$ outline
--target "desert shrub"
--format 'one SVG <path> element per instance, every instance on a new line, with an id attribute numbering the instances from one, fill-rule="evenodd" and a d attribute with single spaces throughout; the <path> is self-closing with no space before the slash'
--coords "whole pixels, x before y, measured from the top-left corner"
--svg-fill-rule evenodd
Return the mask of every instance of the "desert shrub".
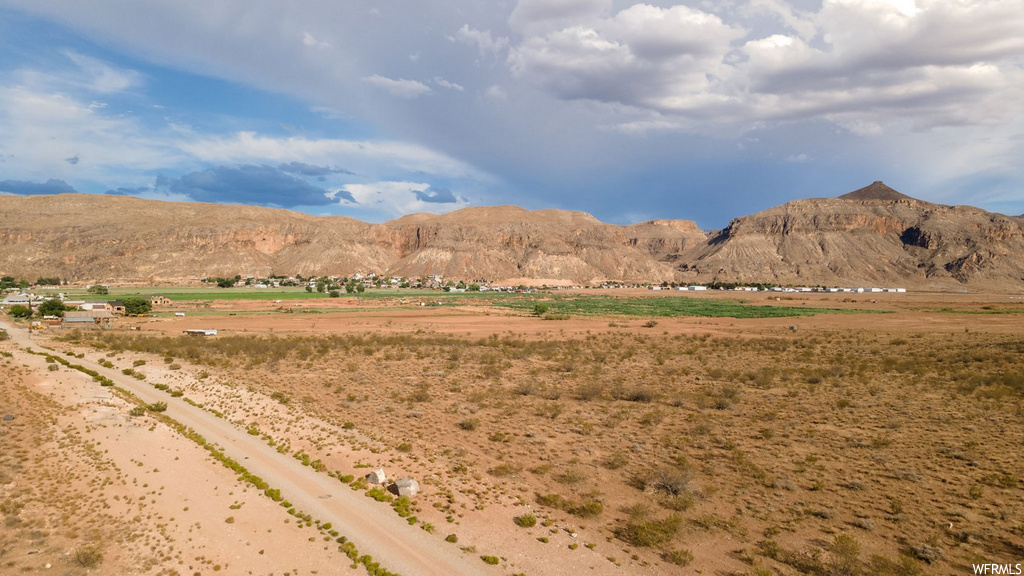
<path id="1" fill-rule="evenodd" d="M 680 566 L 686 566 L 693 561 L 694 557 L 691 551 L 687 549 L 678 549 L 664 552 L 662 555 L 663 560 L 669 563 Z"/>
<path id="2" fill-rule="evenodd" d="M 667 544 L 678 531 L 683 522 L 682 517 L 676 514 L 672 514 L 665 518 L 660 520 L 629 521 L 623 526 L 616 527 L 613 531 L 616 537 L 632 545 L 640 547 L 655 547 Z"/>
<path id="3" fill-rule="evenodd" d="M 161 401 L 150 404 L 146 407 L 149 411 L 156 412 L 162 412 L 166 411 L 167 407 L 167 403 Z"/>
<path id="4" fill-rule="evenodd" d="M 920 576 L 924 573 L 922 568 L 920 562 L 909 556 L 900 556 L 899 560 L 895 561 L 883 556 L 875 555 L 868 562 L 866 567 L 868 572 L 874 576 Z"/>
<path id="5" fill-rule="evenodd" d="M 512 463 L 503 463 L 488 470 L 488 473 L 496 477 L 508 477 L 517 474 L 521 471 L 521 467 Z"/>
<path id="6" fill-rule="evenodd" d="M 534 315 L 538 316 L 542 316 L 549 311 L 549 305 L 542 303 L 536 303 L 533 308 Z"/>
<path id="7" fill-rule="evenodd" d="M 654 392 L 641 388 L 637 388 L 632 390 L 628 391 L 623 394 L 622 399 L 633 402 L 645 403 L 649 403 L 653 401 L 655 397 Z"/>
<path id="8" fill-rule="evenodd" d="M 655 327 L 659 324 L 656 320 L 652 319 L 647 321 L 643 324 L 643 327 L 651 328 Z"/>
<path id="9" fill-rule="evenodd" d="M 141 366 L 146 364 L 145 360 L 140 359 L 138 360 L 133 361 L 133 367 L 136 367 Z"/>
<path id="10" fill-rule="evenodd" d="M 616 452 L 617 453 L 610 454 L 601 460 L 600 464 L 605 468 L 611 470 L 620 469 L 628 463 L 628 459 L 624 454 Z"/>
<path id="11" fill-rule="evenodd" d="M 565 510 L 569 513 L 582 518 L 590 518 L 595 517 L 603 513 L 603 504 L 596 499 L 586 500 L 586 501 L 568 506 Z"/>
<path id="12" fill-rule="evenodd" d="M 6 340 L 10 338 L 10 335 L 5 331 L 7 330 L 0 329 L 0 341 Z"/>
<path id="13" fill-rule="evenodd" d="M 469 418 L 461 421 L 456 425 L 463 430 L 472 431 L 477 429 L 479 425 L 479 419 L 473 418 Z"/>
<path id="14" fill-rule="evenodd" d="M 481 558 L 484 562 L 490 565 L 496 565 L 501 561 L 498 557 L 486 555 L 482 555 Z"/>
<path id="15" fill-rule="evenodd" d="M 458 538 L 456 534 L 453 533 L 448 535 L 445 539 L 446 542 L 453 543 L 453 544 L 458 542 Z"/>
<path id="16" fill-rule="evenodd" d="M 529 528 L 535 526 L 537 522 L 537 519 L 535 515 L 528 513 L 514 518 L 515 524 L 521 527 L 525 528 Z"/>
<path id="17" fill-rule="evenodd" d="M 861 564 L 859 559 L 860 549 L 860 544 L 854 537 L 846 534 L 839 534 L 835 536 L 831 549 L 830 574 L 834 576 L 854 576 L 861 573 Z"/>
<path id="18" fill-rule="evenodd" d="M 78 565 L 84 568 L 91 568 L 100 564 L 104 558 L 101 550 L 94 546 L 83 546 L 78 548 L 73 552 L 72 557 L 73 561 Z"/>
<path id="19" fill-rule="evenodd" d="M 129 412 L 129 416 L 137 417 L 145 415 L 147 411 L 146 408 L 139 406 L 132 408 Z"/>

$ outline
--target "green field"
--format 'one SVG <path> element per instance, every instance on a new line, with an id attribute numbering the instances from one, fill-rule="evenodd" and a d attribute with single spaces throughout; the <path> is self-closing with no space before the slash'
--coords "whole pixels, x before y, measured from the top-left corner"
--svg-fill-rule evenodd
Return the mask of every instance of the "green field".
<path id="1" fill-rule="evenodd" d="M 697 317 L 768 318 L 810 316 L 820 314 L 837 314 L 862 313 L 867 311 L 822 308 L 751 305 L 740 301 L 723 299 L 695 298 L 680 296 L 619 298 L 610 296 L 565 296 L 543 301 L 548 307 L 548 313 L 556 315 L 601 316 L 678 317 L 684 316 Z M 533 312 L 534 306 L 539 300 L 535 298 L 528 300 L 520 299 L 499 303 L 516 310 Z"/>
<path id="2" fill-rule="evenodd" d="M 341 294 L 339 298 L 356 298 L 369 300 L 390 299 L 405 299 L 414 304 L 420 298 L 429 303 L 441 303 L 445 305 L 473 304 L 499 306 L 526 313 L 533 313 L 535 304 L 542 303 L 548 306 L 548 317 L 590 316 L 690 317 L 770 318 L 808 316 L 822 314 L 864 313 L 869 311 L 787 306 L 754 305 L 741 301 L 728 299 L 696 298 L 687 296 L 623 297 L 604 295 L 553 293 L 515 294 L 491 292 L 445 292 L 429 290 L 386 288 L 380 289 L 371 288 L 360 294 Z M 107 296 L 90 295 L 81 290 L 69 292 L 71 298 L 103 299 L 112 300 L 133 295 L 148 297 L 152 295 L 163 295 L 175 302 L 201 302 L 255 300 L 277 300 L 288 301 L 329 299 L 328 294 L 305 291 L 304 287 L 292 287 L 259 289 L 250 287 L 221 289 L 206 286 L 191 288 L 113 288 Z M 319 313 L 326 310 L 295 310 L 296 313 Z M 987 311 L 987 313 L 1014 313 L 1015 311 Z M 253 311 L 245 313 L 274 313 L 270 311 Z M 215 315 L 212 310 L 201 315 Z"/>

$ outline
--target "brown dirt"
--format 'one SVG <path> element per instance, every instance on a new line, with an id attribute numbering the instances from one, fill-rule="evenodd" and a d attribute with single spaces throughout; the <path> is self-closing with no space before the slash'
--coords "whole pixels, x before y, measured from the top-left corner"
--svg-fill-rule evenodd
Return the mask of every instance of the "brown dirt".
<path id="1" fill-rule="evenodd" d="M 504 573 L 561 574 L 581 569 L 594 573 L 680 574 L 828 573 L 839 555 L 834 542 L 848 535 L 860 545 L 857 560 L 865 573 L 970 574 L 972 562 L 1020 562 L 1024 556 L 1024 486 L 1019 464 L 1024 454 L 1024 402 L 1012 375 L 1024 373 L 1020 315 L 982 313 L 1023 307 L 1015 295 L 909 294 L 727 295 L 772 305 L 884 309 L 890 314 L 826 315 L 794 319 L 662 319 L 651 329 L 639 318 L 598 318 L 546 321 L 481 307 L 403 307 L 394 302 L 337 303 L 336 313 L 255 315 L 270 306 L 265 302 L 219 302 L 216 316 L 132 320 L 140 331 L 116 330 L 113 349 L 76 344 L 70 349 L 126 367 L 143 358 L 147 382 L 164 382 L 241 427 L 255 426 L 259 433 L 342 474 L 363 474 L 370 465 L 419 479 L 425 490 L 414 502 L 418 521 L 430 524 L 439 543 L 453 532 L 476 555 L 498 555 Z M 171 339 L 159 355 L 120 349 L 136 336 L 174 336 L 193 327 L 216 327 L 223 332 L 193 359 Z M 171 538 L 183 561 L 199 556 L 227 564 L 242 546 L 241 540 L 207 527 L 220 521 L 202 521 L 204 552 L 182 535 Z M 675 512 L 682 520 L 677 532 L 661 544 L 645 546 L 629 536 L 628 525 L 665 519 Z M 169 532 L 200 528 L 160 502 L 172 499 L 169 489 L 153 496 Z M 131 453 L 168 447 L 187 452 L 188 442 L 158 429 L 139 436 L 159 439 L 146 449 L 120 444 Z M 292 551 L 322 568 L 329 561 L 298 535 L 276 549 Z M 143 556 L 114 533 L 106 566 Z M 234 477 L 198 456 L 171 472 L 161 486 L 192 469 Z M 76 411 L 57 424 L 34 422 L 31 430 L 60 430 L 72 424 L 91 429 L 86 412 Z M 130 428 L 108 424 L 100 441 L 106 449 Z M 685 569 L 667 562 L 665 554 L 687 549 L 694 558 Z M 261 337 L 226 354 L 217 346 L 237 336 Z M 274 504 L 268 502 L 260 523 L 286 526 Z M 600 501 L 602 513 L 582 518 L 572 505 Z M 8 369 L 28 380 L 43 372 L 41 363 Z M 148 573 L 175 567 L 178 557 L 167 551 Z M 535 513 L 538 525 L 520 529 L 512 518 Z M 256 510 L 264 500 L 249 490 L 244 510 Z M 121 465 L 141 486 L 145 479 L 129 461 Z M 68 486 L 49 493 L 65 499 Z M 114 519 L 136 512 L 114 510 Z"/>

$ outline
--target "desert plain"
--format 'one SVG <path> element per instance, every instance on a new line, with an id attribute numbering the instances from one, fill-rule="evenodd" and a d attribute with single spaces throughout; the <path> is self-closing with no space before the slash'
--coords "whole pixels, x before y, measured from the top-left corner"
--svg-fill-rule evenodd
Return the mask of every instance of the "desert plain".
<path id="1" fill-rule="evenodd" d="M 908 292 L 900 294 L 678 293 L 620 290 L 539 292 L 526 299 L 419 297 L 174 300 L 154 317 L 122 319 L 111 330 L 33 331 L 6 319 L 0 349 L 0 574 L 242 574 L 265 575 L 424 573 L 513 574 L 913 575 L 975 573 L 974 565 L 1024 563 L 1024 298 L 1010 294 Z M 422 491 L 405 499 L 366 482 L 364 475 L 382 467 L 390 480 L 411 476 Z M 626 306 L 686 298 L 698 312 L 664 315 L 663 309 Z M 734 314 L 720 304 L 780 309 L 781 314 Z M 216 328 L 215 337 L 184 336 L 183 329 Z"/>

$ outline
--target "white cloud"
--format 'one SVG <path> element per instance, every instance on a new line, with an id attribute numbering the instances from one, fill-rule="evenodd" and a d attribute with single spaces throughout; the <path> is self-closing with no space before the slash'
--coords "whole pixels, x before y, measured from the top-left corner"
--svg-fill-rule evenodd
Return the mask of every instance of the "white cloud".
<path id="1" fill-rule="evenodd" d="M 447 89 L 450 89 L 458 91 L 464 91 L 464 87 L 460 84 L 451 82 L 443 78 L 439 77 L 435 77 L 433 81 L 437 85 Z"/>
<path id="2" fill-rule="evenodd" d="M 449 36 L 450 40 L 457 41 L 477 47 L 481 56 L 488 55 L 495 55 L 508 48 L 509 41 L 507 37 L 492 38 L 491 32 L 478 30 L 471 28 L 468 24 L 464 24 L 457 32 L 454 37 Z"/>
<path id="3" fill-rule="evenodd" d="M 102 94 L 111 94 L 125 91 L 140 86 L 143 78 L 141 74 L 133 70 L 116 68 L 101 60 L 75 52 L 69 51 L 65 53 L 68 58 L 77 65 L 81 73 L 76 75 L 66 76 L 77 80 L 80 85 L 88 90 Z"/>
<path id="4" fill-rule="evenodd" d="M 432 91 L 429 87 L 421 82 L 415 80 L 401 79 L 392 79 L 375 74 L 364 78 L 363 81 L 378 88 L 383 89 L 395 96 L 407 99 L 411 99 L 431 93 Z"/>
<path id="5" fill-rule="evenodd" d="M 963 0 L 954 3 L 931 0 L 826 0 L 818 13 L 799 12 L 777 0 L 755 0 L 743 7 L 747 13 L 770 13 L 795 33 L 754 34 L 713 14 L 679 5 L 667 9 L 639 3 L 603 17 L 582 8 L 597 4 L 568 2 L 560 6 L 565 14 L 579 7 L 576 24 L 527 35 L 511 49 L 508 61 L 513 74 L 565 100 L 589 100 L 632 107 L 640 117 L 619 123 L 626 132 L 677 125 L 715 134 L 724 125 L 752 128 L 765 123 L 825 118 L 860 134 L 873 133 L 876 126 L 921 130 L 944 125 L 977 125 L 1003 121 L 1020 113 L 1024 91 L 1024 71 L 1019 63 L 1024 54 L 1024 13 L 1015 1 Z M 543 11 L 536 3 L 518 5 L 544 22 L 558 10 Z M 693 122 L 644 118 L 652 112 Z"/>
<path id="6" fill-rule="evenodd" d="M 158 169 L 181 161 L 183 155 L 163 140 L 162 135 L 153 133 L 131 118 L 105 113 L 104 108 L 95 108 L 66 94 L 39 92 L 22 87 L 0 86 L 0 132 L 5 136 L 0 141 L 0 156 L 10 156 L 20 178 L 90 178 L 102 180 L 112 170 L 145 170 Z M 77 164 L 70 164 L 64 160 L 76 156 L 82 159 Z"/>
<path id="7" fill-rule="evenodd" d="M 325 49 L 330 48 L 331 45 L 327 42 L 316 39 L 313 35 L 308 32 L 304 32 L 302 41 L 305 46 L 311 47 L 319 49 Z"/>
<path id="8" fill-rule="evenodd" d="M 311 139 L 299 136 L 284 138 L 262 136 L 252 132 L 240 132 L 232 135 L 202 137 L 181 143 L 180 148 L 203 162 L 220 164 L 231 163 L 291 162 L 296 161 L 319 165 L 339 165 L 360 174 L 378 174 L 388 169 L 456 177 L 467 177 L 486 181 L 488 177 L 464 163 L 423 147 L 402 142 L 334 139 Z"/>
<path id="9" fill-rule="evenodd" d="M 713 89 L 711 77 L 726 74 L 723 58 L 730 49 L 730 43 L 744 34 L 743 29 L 726 24 L 717 16 L 682 6 L 665 9 L 639 3 L 608 18 L 593 22 L 591 26 L 575 26 L 528 38 L 512 50 L 509 61 L 514 75 L 537 83 L 565 99 L 588 99 L 653 109 L 669 109 L 683 107 L 694 96 L 711 93 Z"/>
<path id="10" fill-rule="evenodd" d="M 392 216 L 398 216 L 406 214 L 422 212 L 443 213 L 466 207 L 468 203 L 464 198 L 456 197 L 456 202 L 439 204 L 434 202 L 425 202 L 418 199 L 416 192 L 422 193 L 430 189 L 430 184 L 410 181 L 381 181 L 368 183 L 346 184 L 340 188 L 351 194 L 358 204 L 354 207 L 363 210 L 379 211 Z"/>
<path id="11" fill-rule="evenodd" d="M 604 16 L 610 12 L 612 5 L 612 0 L 519 0 L 509 19 L 511 29 L 522 34 L 537 34 L 600 17 Z"/>

